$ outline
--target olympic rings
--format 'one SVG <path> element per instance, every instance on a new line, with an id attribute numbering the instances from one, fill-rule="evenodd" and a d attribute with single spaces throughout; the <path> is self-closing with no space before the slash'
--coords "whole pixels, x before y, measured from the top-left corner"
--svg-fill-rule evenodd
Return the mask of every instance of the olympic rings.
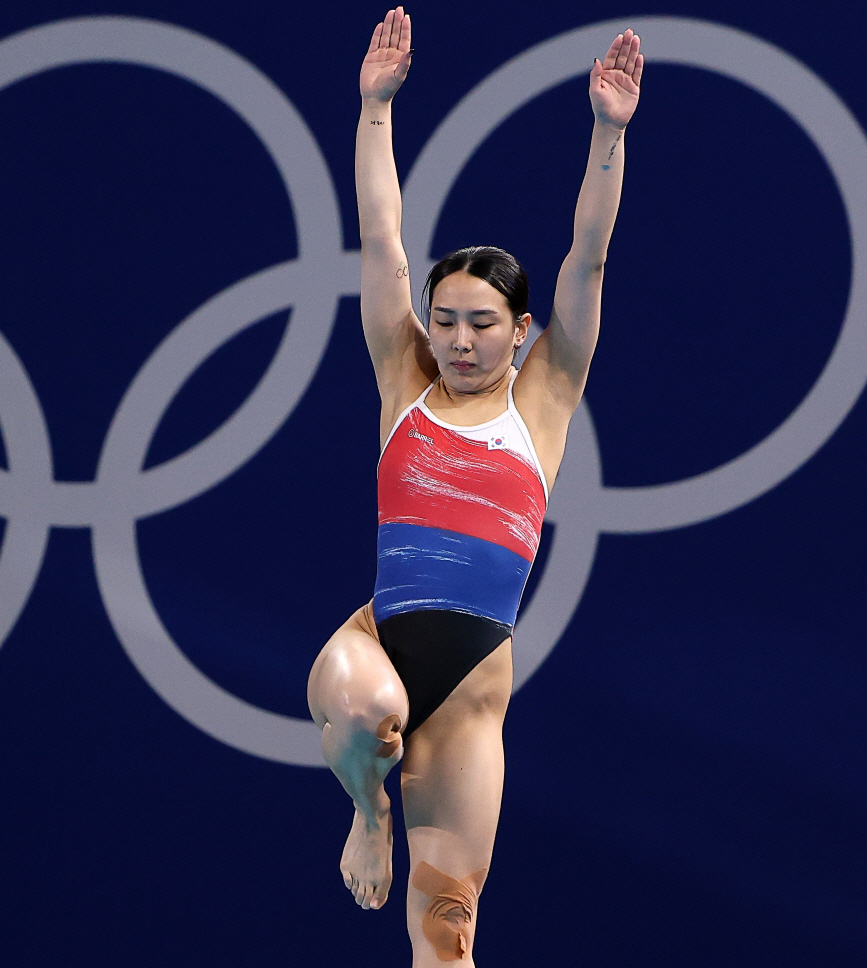
<path id="1" fill-rule="evenodd" d="M 574 515 L 588 516 L 586 528 L 595 535 L 601 532 L 641 533 L 680 527 L 719 516 L 767 492 L 808 461 L 833 433 L 857 401 L 867 381 L 867 289 L 863 253 L 867 252 L 867 140 L 856 119 L 829 87 L 808 68 L 773 45 L 733 28 L 700 20 L 662 16 L 642 18 L 631 23 L 655 61 L 708 69 L 744 82 L 777 103 L 799 123 L 821 151 L 839 185 L 848 217 L 852 243 L 852 286 L 845 321 L 832 355 L 811 391 L 783 424 L 749 451 L 729 463 L 690 479 L 656 486 L 592 488 L 572 469 L 598 467 L 600 457 L 584 402 L 585 415 L 570 433 L 566 459 L 548 517 L 557 527 L 543 582 L 515 631 L 515 687 L 520 686 L 548 655 L 570 620 L 574 607 L 563 617 L 560 582 L 567 582 L 579 601 L 590 567 L 571 570 L 560 545 L 573 542 Z M 457 176 L 484 140 L 515 111 L 549 89 L 580 74 L 622 25 L 612 20 L 567 32 L 521 53 L 483 80 L 458 103 L 429 139 L 410 172 L 404 191 L 404 238 L 410 264 L 420 266 L 423 279 L 432 264 L 429 254 L 439 215 Z"/>
<path id="2" fill-rule="evenodd" d="M 125 17 L 89 17 L 43 25 L 0 41 L 0 88 L 53 67 L 95 61 L 140 64 L 168 71 L 205 89 L 231 107 L 264 142 L 289 192 L 299 232 L 297 260 L 265 269 L 218 294 L 180 323 L 145 362 L 122 400 L 106 435 L 95 482 L 54 481 L 48 432 L 37 395 L 13 349 L 0 334 L 0 413 L 10 468 L 0 473 L 0 513 L 8 519 L 0 560 L 0 644 L 14 625 L 37 579 L 50 526 L 91 526 L 98 584 L 116 634 L 133 663 L 160 696 L 190 722 L 229 745 L 260 756 L 297 765 L 322 765 L 318 731 L 312 723 L 254 707 L 216 685 L 190 662 L 166 631 L 148 595 L 136 544 L 136 520 L 186 502 L 221 482 L 258 452 L 290 415 L 318 368 L 333 327 L 340 296 L 359 294 L 358 253 L 343 248 L 337 199 L 327 166 L 307 126 L 282 92 L 249 62 L 212 40 L 168 24 Z M 838 427 L 867 383 L 867 291 L 863 268 L 867 206 L 860 189 L 867 180 L 867 142 L 857 122 L 833 92 L 805 66 L 764 41 L 728 27 L 684 18 L 650 17 L 634 23 L 657 61 L 702 67 L 748 83 L 789 112 L 823 152 L 842 193 L 852 236 L 852 290 L 843 329 L 824 371 L 796 410 L 766 439 L 730 463 L 687 480 L 651 487 L 603 487 L 599 453 L 588 407 L 584 403 L 575 418 L 548 518 L 556 528 L 545 572 L 516 634 L 516 689 L 531 676 L 558 642 L 582 596 L 600 532 L 645 532 L 688 525 L 722 514 L 768 491 L 809 459 Z M 483 140 L 514 111 L 549 88 L 577 75 L 608 42 L 614 21 L 573 30 L 522 53 L 476 86 L 436 129 L 417 160 L 405 186 L 405 242 L 418 279 L 425 275 L 437 219 L 453 182 Z M 180 456 L 143 472 L 148 445 L 172 399 L 201 363 L 231 337 L 264 317 L 292 307 L 291 323 L 265 375 L 250 396 L 218 430 Z M 702 50 L 702 62 L 683 57 L 683 50 Z"/>

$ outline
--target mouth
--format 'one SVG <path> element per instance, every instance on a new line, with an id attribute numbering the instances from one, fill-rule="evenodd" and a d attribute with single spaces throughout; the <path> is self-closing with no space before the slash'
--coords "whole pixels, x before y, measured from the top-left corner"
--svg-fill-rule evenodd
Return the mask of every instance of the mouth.
<path id="1" fill-rule="evenodd" d="M 459 372 L 466 373 L 475 367 L 476 364 L 462 361 L 452 361 L 449 365 Z"/>

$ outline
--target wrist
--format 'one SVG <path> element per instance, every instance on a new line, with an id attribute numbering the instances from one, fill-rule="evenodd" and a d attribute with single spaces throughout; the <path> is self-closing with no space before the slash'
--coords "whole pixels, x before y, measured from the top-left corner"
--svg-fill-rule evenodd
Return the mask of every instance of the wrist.
<path id="1" fill-rule="evenodd" d="M 614 133 L 615 135 L 622 134 L 626 129 L 628 122 L 621 125 L 595 116 L 595 128 L 601 131 L 609 131 Z"/>
<path id="2" fill-rule="evenodd" d="M 391 110 L 392 98 L 385 100 L 381 100 L 375 97 L 366 97 L 362 96 L 361 101 L 362 105 L 361 109 L 363 113 L 380 115 L 389 114 Z"/>

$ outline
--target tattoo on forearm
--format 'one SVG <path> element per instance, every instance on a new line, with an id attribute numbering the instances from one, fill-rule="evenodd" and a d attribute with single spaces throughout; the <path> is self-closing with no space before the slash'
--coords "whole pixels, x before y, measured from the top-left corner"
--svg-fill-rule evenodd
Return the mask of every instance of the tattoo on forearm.
<path id="1" fill-rule="evenodd" d="M 615 150 L 617 145 L 622 137 L 622 131 L 617 137 L 613 145 L 611 146 L 607 160 L 610 162 Z M 610 169 L 611 165 L 609 164 L 602 164 L 601 168 L 606 171 Z"/>
<path id="2" fill-rule="evenodd" d="M 384 125 L 384 121 L 373 119 L 369 121 L 371 125 L 378 125 L 376 126 Z"/>
<path id="3" fill-rule="evenodd" d="M 408 277 L 408 265 L 404 263 L 401 263 L 395 273 L 396 278 L 400 279 Z"/>

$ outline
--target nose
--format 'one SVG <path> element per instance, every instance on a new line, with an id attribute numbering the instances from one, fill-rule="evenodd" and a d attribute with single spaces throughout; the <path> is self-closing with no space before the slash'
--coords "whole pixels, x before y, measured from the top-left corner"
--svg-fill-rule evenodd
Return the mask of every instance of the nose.
<path id="1" fill-rule="evenodd" d="M 462 321 L 457 323 L 454 333 L 452 345 L 454 350 L 461 352 L 468 352 L 472 347 L 472 331 L 470 326 L 466 323 Z"/>

